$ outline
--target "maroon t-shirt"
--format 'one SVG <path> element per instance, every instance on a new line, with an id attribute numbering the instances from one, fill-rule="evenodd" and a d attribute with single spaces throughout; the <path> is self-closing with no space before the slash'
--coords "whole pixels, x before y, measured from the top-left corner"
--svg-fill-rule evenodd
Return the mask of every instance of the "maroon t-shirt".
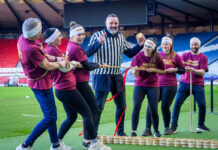
<path id="1" fill-rule="evenodd" d="M 84 51 L 82 47 L 78 44 L 74 42 L 70 41 L 69 42 L 67 48 L 67 53 L 69 61 L 77 61 L 81 63 L 82 62 L 85 60 L 88 60 L 88 57 L 86 56 Z M 74 73 L 75 73 L 77 83 L 78 82 L 88 82 L 89 80 L 90 75 L 88 70 L 84 69 L 77 68 Z"/>
<path id="2" fill-rule="evenodd" d="M 207 73 L 208 71 L 208 62 L 207 57 L 203 54 L 201 53 L 197 55 L 193 55 L 191 52 L 187 52 L 182 55 L 182 59 L 185 66 L 189 66 L 194 68 L 197 69 L 202 69 L 206 71 Z M 204 85 L 204 80 L 203 76 L 196 75 L 195 73 L 192 73 L 192 84 L 195 85 Z M 190 84 L 190 72 L 187 72 L 186 70 L 185 74 L 183 74 L 181 78 L 181 82 L 187 83 Z"/>
<path id="3" fill-rule="evenodd" d="M 44 90 L 50 89 L 52 86 L 52 80 L 51 73 L 40 67 L 40 65 L 45 58 L 46 58 L 44 52 L 41 48 L 41 43 L 38 41 L 31 41 L 23 37 L 25 36 L 21 35 L 18 40 L 18 51 L 22 67 L 23 67 L 23 70 L 28 79 L 29 79 L 27 83 L 30 88 Z M 39 80 L 34 80 L 37 79 Z"/>
<path id="4" fill-rule="evenodd" d="M 163 52 L 158 53 L 160 54 L 163 60 L 165 65 L 165 69 L 172 68 L 183 68 L 184 66 L 181 58 L 177 53 L 174 58 L 172 57 L 168 59 L 167 58 L 167 54 L 166 54 Z M 163 74 L 158 74 L 158 79 L 160 86 L 176 86 L 177 84 L 176 73 L 169 73 L 167 72 Z"/>
<path id="5" fill-rule="evenodd" d="M 144 51 L 141 51 L 134 57 L 132 62 L 131 65 L 132 66 L 134 67 L 137 66 L 141 68 L 154 68 L 164 70 L 164 64 L 162 60 L 162 59 L 156 61 L 156 63 L 152 64 L 150 62 L 151 58 L 144 55 Z M 151 72 L 153 73 L 148 73 L 150 72 L 140 70 L 138 76 L 136 76 L 135 84 L 134 84 L 135 86 L 150 87 L 159 87 L 158 78 L 157 73 Z"/>
<path id="6" fill-rule="evenodd" d="M 60 71 L 58 68 L 57 70 L 56 70 L 52 72 L 52 76 L 54 81 L 54 85 L 55 89 L 60 90 L 66 91 L 76 89 L 76 79 L 74 74 L 73 71 L 69 71 L 65 73 Z M 62 54 L 60 50 L 56 47 L 51 46 L 47 46 L 45 50 L 46 53 L 53 56 L 62 57 Z"/>

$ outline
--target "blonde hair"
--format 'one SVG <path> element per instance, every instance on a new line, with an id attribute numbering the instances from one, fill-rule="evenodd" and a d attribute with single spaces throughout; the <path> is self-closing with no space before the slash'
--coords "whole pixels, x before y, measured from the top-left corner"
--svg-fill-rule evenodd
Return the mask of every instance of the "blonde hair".
<path id="1" fill-rule="evenodd" d="M 83 27 L 81 25 L 76 23 L 75 21 L 71 21 L 70 24 L 70 31 L 76 28 L 77 27 Z"/>
<path id="2" fill-rule="evenodd" d="M 165 36 L 169 38 L 172 40 L 172 44 L 171 45 L 169 55 L 165 58 L 170 59 L 172 57 L 174 59 L 176 55 L 176 54 L 173 48 L 173 36 L 168 34 L 168 35 Z"/>

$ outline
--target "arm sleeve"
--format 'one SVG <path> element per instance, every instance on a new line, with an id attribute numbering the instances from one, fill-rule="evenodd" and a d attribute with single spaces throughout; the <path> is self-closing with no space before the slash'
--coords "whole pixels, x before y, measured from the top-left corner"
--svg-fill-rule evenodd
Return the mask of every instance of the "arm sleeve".
<path id="1" fill-rule="evenodd" d="M 178 55 L 176 55 L 176 60 L 177 72 L 176 73 L 180 74 L 184 74 L 185 72 L 184 64 L 183 63 L 182 58 Z"/>
<path id="2" fill-rule="evenodd" d="M 144 46 L 139 46 L 138 44 L 132 48 L 129 49 L 124 51 L 124 54 L 130 58 L 136 55 L 143 47 Z"/>
<path id="3" fill-rule="evenodd" d="M 127 57 L 131 58 L 137 54 L 143 47 L 144 46 L 139 46 L 138 44 L 135 46 L 131 48 L 131 47 L 123 36 L 122 37 L 124 42 L 123 43 L 124 52 L 123 52 Z"/>
<path id="4" fill-rule="evenodd" d="M 88 60 L 85 60 L 81 62 L 81 63 L 86 70 L 91 71 L 97 68 L 99 68 L 100 65 L 97 63 L 88 62 Z"/>
<path id="5" fill-rule="evenodd" d="M 88 57 L 92 56 L 96 51 L 97 53 L 97 51 L 101 46 L 102 45 L 98 42 L 96 34 L 94 34 L 91 38 L 87 47 L 85 50 L 85 52 Z"/>
<path id="6" fill-rule="evenodd" d="M 204 54 L 203 57 L 200 63 L 200 69 L 206 70 L 204 71 L 207 72 L 208 72 L 209 68 L 208 70 L 208 61 L 206 56 Z"/>
<path id="7" fill-rule="evenodd" d="M 180 74 L 184 74 L 185 72 L 185 68 L 184 67 L 182 68 L 177 68 L 177 72 L 176 73 Z"/>
<path id="8" fill-rule="evenodd" d="M 157 58 L 157 68 L 161 70 L 165 70 L 165 65 L 163 60 L 160 56 L 158 60 Z"/>

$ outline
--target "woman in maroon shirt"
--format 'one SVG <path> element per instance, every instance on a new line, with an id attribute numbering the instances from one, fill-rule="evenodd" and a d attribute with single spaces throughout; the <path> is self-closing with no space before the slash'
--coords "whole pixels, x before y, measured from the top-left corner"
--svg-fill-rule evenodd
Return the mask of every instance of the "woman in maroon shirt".
<path id="1" fill-rule="evenodd" d="M 76 88 L 76 79 L 75 74 L 73 70 L 69 70 L 68 72 L 62 72 L 59 70 L 57 70 L 52 73 L 54 82 L 56 83 L 54 84 L 55 90 L 55 94 L 60 101 L 62 102 L 67 115 L 66 119 L 62 124 L 59 130 L 58 137 L 61 141 L 62 140 L 64 136 L 70 128 L 75 121 L 77 117 L 77 113 L 81 114 L 83 118 L 84 124 L 84 131 L 89 133 L 91 143 L 90 148 L 98 148 L 101 150 L 111 150 L 109 149 L 111 148 L 106 146 L 97 139 L 97 134 L 94 127 L 93 115 L 89 106 L 86 101 L 81 94 Z M 61 38 L 62 38 L 59 30 L 55 28 L 49 28 L 44 32 L 44 36 L 45 42 L 49 44 L 48 45 L 45 50 L 49 55 L 52 55 L 58 57 L 63 55 L 59 49 L 56 47 L 61 44 Z M 77 65 L 77 67 L 80 66 L 81 65 Z"/>
<path id="2" fill-rule="evenodd" d="M 107 67 L 106 63 L 101 65 L 101 64 L 89 62 L 87 57 L 83 49 L 83 48 L 79 45 L 83 43 L 85 36 L 85 31 L 83 27 L 75 22 L 71 22 L 70 27 L 70 40 L 67 47 L 67 54 L 69 61 L 70 61 L 74 60 L 79 62 L 82 64 L 83 68 L 79 68 L 75 69 L 76 83 L 77 88 L 89 106 L 93 114 L 94 125 L 96 123 L 98 114 L 99 114 L 99 110 L 95 98 L 94 94 L 88 82 L 89 82 L 90 75 L 89 71 L 91 71 L 97 68 L 103 67 Z M 90 144 L 90 138 L 86 131 L 84 131 L 84 138 L 83 146 L 84 148 L 88 148 Z"/>
<path id="3" fill-rule="evenodd" d="M 133 75 L 136 76 L 135 83 L 134 82 L 133 101 L 132 123 L 132 131 L 131 136 L 137 136 L 136 132 L 138 124 L 139 119 L 139 115 L 142 103 L 144 99 L 145 95 L 147 95 L 148 101 L 147 116 L 151 116 L 154 129 L 154 137 L 161 137 L 161 135 L 159 132 L 158 128 L 159 124 L 158 109 L 158 105 L 159 93 L 160 93 L 159 88 L 158 78 L 157 74 L 160 73 L 165 73 L 164 63 L 163 62 L 160 56 L 157 52 L 156 40 L 152 38 L 150 38 L 145 41 L 144 47 L 144 51 L 139 52 L 134 58 L 131 64 L 131 66 L 135 67 L 137 68 L 133 71 Z M 141 68 L 145 70 L 138 70 L 138 68 Z M 146 121 L 147 123 L 147 119 L 146 117 Z"/>

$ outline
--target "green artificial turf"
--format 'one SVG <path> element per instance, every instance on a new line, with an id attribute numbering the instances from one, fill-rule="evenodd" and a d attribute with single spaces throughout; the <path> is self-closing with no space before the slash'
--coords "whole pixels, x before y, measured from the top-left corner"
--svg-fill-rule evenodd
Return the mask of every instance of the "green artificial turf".
<path id="1" fill-rule="evenodd" d="M 28 135 L 32 130 L 35 125 L 41 120 L 43 116 L 38 103 L 33 94 L 30 88 L 26 87 L 1 87 L 0 90 L 0 150 L 14 150 L 16 146 L 23 142 Z M 214 110 L 216 113 L 207 113 L 206 120 L 206 125 L 211 128 L 212 132 L 198 134 L 194 133 L 190 133 L 189 128 L 189 98 L 185 102 L 182 107 L 180 116 L 179 121 L 179 128 L 178 126 L 179 133 L 164 137 L 196 138 L 201 139 L 218 139 L 218 117 L 217 113 L 218 109 L 218 86 L 214 86 Z M 99 130 L 99 135 L 113 135 L 115 128 L 114 118 L 115 114 L 115 105 L 113 101 L 106 103 L 101 119 L 101 122 Z M 74 150 L 78 150 L 82 149 L 81 147 L 82 137 L 77 136 L 82 130 L 82 118 L 79 116 L 76 122 L 71 129 L 64 139 L 65 143 L 72 146 Z M 125 124 L 125 130 L 128 135 L 130 135 L 131 127 L 132 99 L 133 86 L 126 86 L 127 96 L 127 106 Z M 144 149 L 173 149 L 173 147 L 138 146 L 126 145 L 118 145 L 110 144 L 111 147 L 116 150 L 125 149 L 137 150 Z M 38 139 L 34 145 L 34 150 L 47 150 L 50 146 L 49 137 L 47 132 Z M 147 103 L 146 98 L 142 107 L 140 116 L 140 120 L 137 132 L 139 137 L 140 136 L 145 126 L 145 115 Z M 58 128 L 66 116 L 63 107 L 60 101 L 56 100 L 57 109 L 58 113 L 58 120 L 57 122 Z M 205 86 L 206 97 L 207 105 L 207 112 L 210 112 L 210 86 Z M 161 133 L 163 133 L 163 122 L 161 110 L 159 104 L 159 109 L 160 123 L 159 128 Z M 193 117 L 193 128 L 197 127 L 198 114 L 194 112 Z M 178 149 L 185 149 L 183 148 L 175 148 Z M 27 95 L 30 98 L 26 98 Z M 173 103 L 171 107 L 172 110 Z"/>

